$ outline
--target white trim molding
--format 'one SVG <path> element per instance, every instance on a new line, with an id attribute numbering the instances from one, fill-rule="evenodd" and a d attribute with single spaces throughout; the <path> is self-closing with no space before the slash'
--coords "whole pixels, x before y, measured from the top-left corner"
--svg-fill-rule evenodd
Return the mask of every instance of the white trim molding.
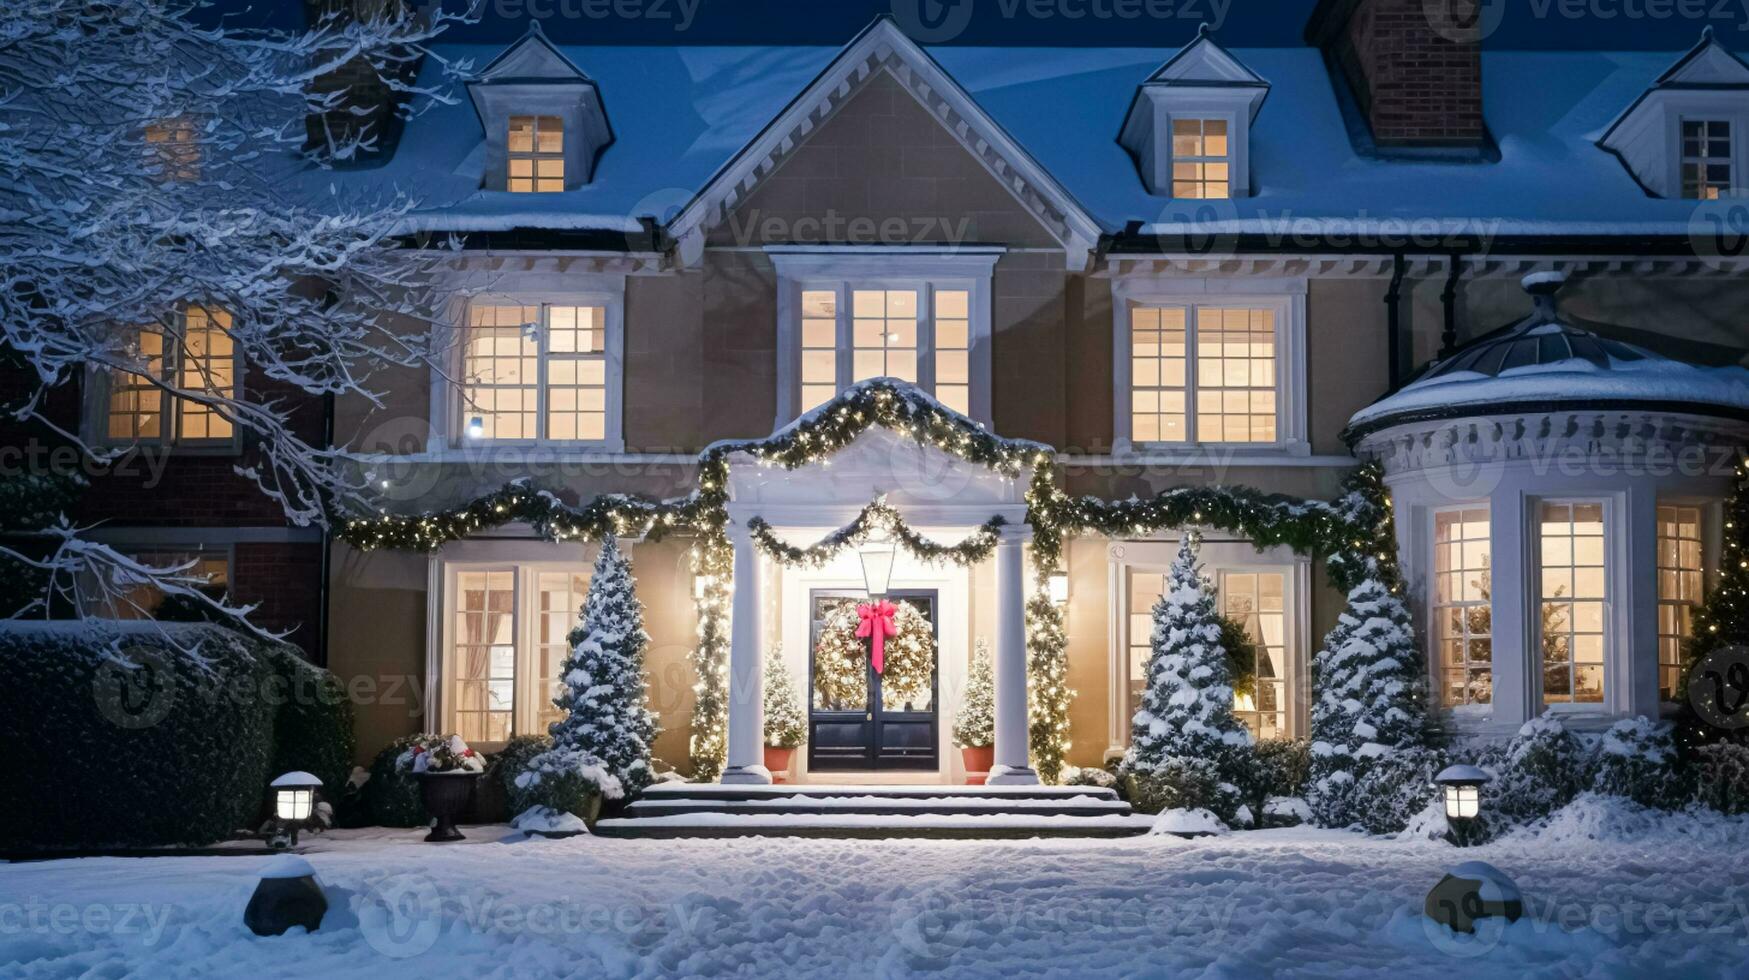
<path id="1" fill-rule="evenodd" d="M 703 254 L 706 235 L 719 225 L 820 126 L 853 97 L 878 72 L 887 72 L 940 123 L 1064 247 L 1068 269 L 1085 270 L 1104 230 L 1055 178 L 977 104 L 965 90 L 888 17 L 882 17 L 846 46 L 830 65 L 742 150 L 712 177 L 668 227 L 683 266 L 694 265 Z"/>
<path id="2" fill-rule="evenodd" d="M 1001 246 L 930 247 L 853 246 L 838 248 L 772 246 L 766 249 L 778 275 L 777 312 L 777 408 L 774 430 L 787 426 L 801 411 L 801 295 L 804 290 L 834 290 L 838 295 L 837 314 L 838 388 L 841 392 L 853 382 L 850 290 L 861 288 L 914 289 L 918 295 L 918 385 L 927 391 L 934 392 L 934 293 L 940 289 L 963 290 L 969 294 L 969 415 L 974 419 L 992 426 L 991 404 L 992 370 L 991 280 L 995 264 L 1006 251 Z"/>
<path id="3" fill-rule="evenodd" d="M 1284 458 L 1311 456 L 1308 415 L 1307 279 L 1183 278 L 1124 277 L 1112 280 L 1112 310 L 1114 435 L 1112 457 L 1132 461 L 1138 456 L 1235 457 Z M 1131 311 L 1138 307 L 1185 307 L 1208 306 L 1261 308 L 1273 311 L 1276 337 L 1277 440 L 1273 443 L 1137 442 L 1133 438 L 1132 397 L 1132 338 Z M 1187 356 L 1186 414 L 1194 434 L 1195 355 L 1193 350 Z"/>

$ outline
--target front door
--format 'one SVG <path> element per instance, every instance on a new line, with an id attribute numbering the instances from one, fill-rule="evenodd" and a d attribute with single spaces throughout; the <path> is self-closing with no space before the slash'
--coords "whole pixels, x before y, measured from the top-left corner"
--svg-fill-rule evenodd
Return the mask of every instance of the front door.
<path id="1" fill-rule="evenodd" d="M 911 662 L 885 676 L 873 670 L 869 640 L 846 635 L 857 626 L 856 605 L 864 600 L 859 593 L 816 589 L 810 593 L 810 712 L 808 769 L 813 773 L 889 770 L 933 771 L 939 768 L 939 693 L 937 601 L 936 591 L 892 591 L 887 598 L 897 606 L 905 606 L 920 615 L 928 635 L 926 663 Z M 897 619 L 915 626 L 918 619 L 904 614 Z"/>

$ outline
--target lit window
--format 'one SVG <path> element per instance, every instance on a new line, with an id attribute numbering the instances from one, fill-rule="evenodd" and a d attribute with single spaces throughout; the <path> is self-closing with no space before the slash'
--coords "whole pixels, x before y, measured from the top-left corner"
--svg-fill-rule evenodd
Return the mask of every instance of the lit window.
<path id="1" fill-rule="evenodd" d="M 228 311 L 190 306 L 177 315 L 173 329 L 181 335 L 175 338 L 158 328 L 142 328 L 133 335 L 135 370 L 111 370 L 103 430 L 108 441 L 119 443 L 166 442 L 189 443 L 229 441 L 234 435 L 234 424 L 210 405 L 172 396 L 171 389 L 206 393 L 223 398 L 235 397 L 235 352 L 231 335 L 232 319 Z"/>
<path id="2" fill-rule="evenodd" d="M 146 566 L 159 569 L 182 569 L 174 575 L 200 584 L 194 586 L 211 598 L 224 598 L 229 584 L 229 561 L 227 553 L 220 550 L 151 548 L 137 549 L 118 547 L 122 552 Z M 157 614 L 167 597 L 153 582 L 116 582 L 104 584 L 91 582 L 81 588 L 81 594 L 90 598 L 85 604 L 88 614 L 102 618 L 137 620 L 151 618 Z"/>
<path id="3" fill-rule="evenodd" d="M 969 414 L 971 398 L 971 297 L 970 290 L 923 287 L 907 288 L 806 288 L 801 291 L 800 336 L 800 408 L 804 412 L 826 402 L 848 385 L 877 377 L 889 377 L 919 385 L 951 409 Z"/>
<path id="4" fill-rule="evenodd" d="M 1136 307 L 1132 312 L 1131 349 L 1131 436 L 1137 443 L 1275 443 L 1279 438 L 1278 348 L 1275 310 L 1267 308 L 1201 306 L 1179 307 Z"/>
<path id="5" fill-rule="evenodd" d="M 1435 516 L 1434 555 L 1434 631 L 1443 705 L 1491 704 L 1492 685 L 1491 528 L 1489 513 L 1484 507 L 1442 512 Z"/>
<path id="6" fill-rule="evenodd" d="M 1660 506 L 1658 512 L 1658 539 L 1657 544 L 1660 612 L 1659 617 L 1659 663 L 1660 697 L 1675 702 L 1686 657 L 1686 646 L 1693 637 L 1693 614 L 1704 598 L 1704 575 L 1702 561 L 1701 510 L 1693 507 Z"/>
<path id="7" fill-rule="evenodd" d="M 1708 121 L 1682 120 L 1682 154 L 1681 165 L 1684 199 L 1716 200 L 1732 187 L 1732 147 L 1731 124 L 1727 121 Z"/>
<path id="8" fill-rule="evenodd" d="M 457 569 L 453 574 L 446 678 L 451 717 L 445 728 L 459 732 L 467 742 L 500 743 L 515 735 L 542 733 L 563 714 L 552 702 L 563 686 L 562 668 L 571 651 L 570 635 L 577 627 L 589 584 L 588 567 L 561 568 L 531 565 Z"/>
<path id="9" fill-rule="evenodd" d="M 1601 703 L 1604 697 L 1605 611 L 1608 598 L 1606 576 L 1606 538 L 1603 503 L 1543 503 L 1541 510 L 1541 615 L 1543 688 L 1545 703 Z"/>
<path id="10" fill-rule="evenodd" d="M 601 441 L 607 437 L 607 378 L 605 308 L 596 306 L 475 304 L 469 308 L 469 330 L 464 344 L 460 409 L 464 431 L 478 418 L 480 439 L 512 441 L 520 440 Z"/>
<path id="11" fill-rule="evenodd" d="M 154 179 L 163 182 L 191 182 L 199 179 L 202 159 L 197 130 L 193 120 L 185 117 L 176 117 L 149 124 L 144 130 L 147 158 L 147 169 Z"/>
<path id="12" fill-rule="evenodd" d="M 1286 736 L 1286 574 L 1273 572 L 1224 573 L 1220 578 L 1219 597 L 1222 614 L 1243 626 L 1252 642 L 1254 661 L 1248 665 L 1251 680 L 1235 686 L 1234 714 L 1259 738 L 1277 738 Z"/>
<path id="13" fill-rule="evenodd" d="M 562 120 L 557 116 L 510 116 L 508 138 L 508 190 L 512 192 L 556 192 L 564 190 L 565 170 Z"/>
<path id="14" fill-rule="evenodd" d="M 1228 123 L 1222 119 L 1174 118 L 1172 122 L 1172 197 L 1189 199 L 1225 199 L 1230 197 L 1230 175 Z"/>
<path id="15" fill-rule="evenodd" d="M 1255 680 L 1235 687 L 1234 714 L 1260 739 L 1288 736 L 1288 629 L 1287 572 L 1244 570 L 1225 571 L 1205 569 L 1217 584 L 1217 605 L 1222 614 L 1244 626 L 1255 645 L 1255 661 L 1248 671 Z M 1152 654 L 1153 609 L 1163 594 L 1168 574 L 1165 570 L 1129 569 L 1125 614 L 1126 633 L 1124 669 L 1128 699 L 1126 719 L 1139 711 L 1148 680 L 1147 667 Z"/>

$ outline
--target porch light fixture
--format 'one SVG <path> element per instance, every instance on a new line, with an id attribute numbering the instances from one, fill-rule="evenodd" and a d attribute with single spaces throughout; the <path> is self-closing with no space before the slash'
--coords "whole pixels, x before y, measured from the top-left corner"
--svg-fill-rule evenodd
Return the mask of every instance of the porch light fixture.
<path id="1" fill-rule="evenodd" d="M 1473 836 L 1477 819 L 1480 814 L 1480 787 L 1490 781 L 1491 777 L 1481 769 L 1470 765 L 1454 765 L 1443 770 L 1434 779 L 1435 784 L 1442 788 L 1446 813 L 1451 828 L 1453 843 L 1459 846 L 1467 846 L 1469 838 Z"/>
<path id="2" fill-rule="evenodd" d="M 715 577 L 710 575 L 695 575 L 693 581 L 693 593 L 695 600 L 702 601 L 706 596 L 707 591 L 715 581 Z"/>
<path id="3" fill-rule="evenodd" d="M 466 429 L 466 434 L 469 439 L 479 439 L 484 437 L 484 427 L 483 418 L 479 417 L 472 417 L 467 424 Z"/>
<path id="4" fill-rule="evenodd" d="M 277 823 L 275 832 L 269 839 L 270 847 L 283 848 L 297 844 L 297 832 L 313 818 L 316 790 L 322 786 L 321 779 L 305 771 L 293 771 L 281 775 L 270 783 L 274 813 Z"/>
<path id="5" fill-rule="evenodd" d="M 1069 599 L 1069 576 L 1063 572 L 1056 572 L 1049 575 L 1047 584 L 1049 597 L 1053 603 L 1059 606 L 1066 605 Z"/>
<path id="6" fill-rule="evenodd" d="M 888 592 L 896 554 L 896 547 L 893 541 L 886 539 L 865 541 L 858 549 L 863 571 L 865 590 L 870 598 L 885 596 Z"/>

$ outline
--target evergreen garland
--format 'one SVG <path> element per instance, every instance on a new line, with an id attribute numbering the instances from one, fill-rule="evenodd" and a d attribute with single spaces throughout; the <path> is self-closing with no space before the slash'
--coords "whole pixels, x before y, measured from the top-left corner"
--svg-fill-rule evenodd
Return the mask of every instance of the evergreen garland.
<path id="1" fill-rule="evenodd" d="M 1072 744 L 1068 712 L 1075 693 L 1067 684 L 1067 640 L 1062 612 L 1041 583 L 1047 580 L 1040 576 L 1040 585 L 1026 606 L 1029 752 L 1031 762 L 1043 784 L 1054 785 L 1060 783 L 1067 752 Z"/>
<path id="2" fill-rule="evenodd" d="M 563 689 L 552 703 L 567 714 L 549 727 L 556 751 L 573 750 L 598 760 L 607 773 L 618 779 L 627 795 L 635 795 L 653 780 L 650 748 L 657 731 L 656 716 L 648 710 L 643 655 L 649 643 L 629 564 L 611 535 L 603 542 L 594 569 L 580 623 L 568 637 L 573 649 L 562 666 Z"/>
<path id="3" fill-rule="evenodd" d="M 930 563 L 950 562 L 962 566 L 979 563 L 994 553 L 1004 521 L 1000 516 L 991 519 L 962 541 L 953 545 L 941 545 L 912 530 L 896 509 L 887 504 L 883 497 L 866 506 L 852 522 L 832 532 L 808 548 L 795 547 L 780 540 L 765 520 L 755 517 L 747 525 L 756 545 L 769 556 L 784 564 L 816 568 L 823 567 L 845 549 L 858 545 L 881 532 L 889 534 L 914 557 Z"/>
<path id="4" fill-rule="evenodd" d="M 1749 729 L 1723 730 L 1704 720 L 1688 694 L 1690 675 L 1703 658 L 1716 651 L 1729 646 L 1749 647 L 1749 454 L 1740 457 L 1735 468 L 1732 494 L 1725 506 L 1719 581 L 1693 616 L 1694 639 L 1688 644 L 1686 662 L 1678 694 L 1681 707 L 1677 722 L 1676 741 L 1685 758 L 1691 758 L 1700 747 L 1721 742 L 1749 744 Z"/>

